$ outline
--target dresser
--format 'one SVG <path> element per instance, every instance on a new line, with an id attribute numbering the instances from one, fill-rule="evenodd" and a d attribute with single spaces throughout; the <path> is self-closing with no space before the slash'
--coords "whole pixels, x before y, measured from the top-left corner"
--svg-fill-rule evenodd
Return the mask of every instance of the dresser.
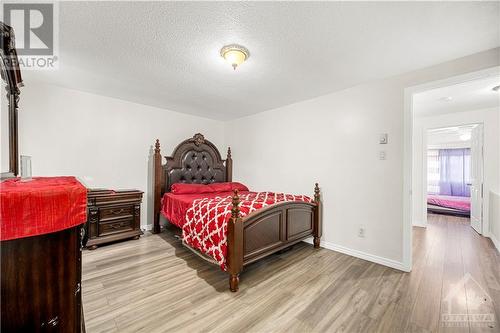
<path id="1" fill-rule="evenodd" d="M 0 183 L 0 201 L 3 209 L 0 210 L 1 230 L 0 236 L 1 288 L 1 332 L 58 332 L 79 333 L 85 331 L 84 326 L 81 293 L 81 257 L 83 226 L 86 220 L 86 199 L 87 189 L 73 177 L 35 177 L 29 181 L 22 181 L 18 178 L 9 179 Z"/>
<path id="2" fill-rule="evenodd" d="M 134 238 L 138 239 L 143 233 L 140 228 L 140 214 L 143 192 L 136 190 L 117 190 L 117 191 L 106 189 L 89 189 L 87 195 L 87 204 L 88 210 L 86 228 L 86 247 L 91 250 L 95 249 L 100 245 L 121 240 Z"/>

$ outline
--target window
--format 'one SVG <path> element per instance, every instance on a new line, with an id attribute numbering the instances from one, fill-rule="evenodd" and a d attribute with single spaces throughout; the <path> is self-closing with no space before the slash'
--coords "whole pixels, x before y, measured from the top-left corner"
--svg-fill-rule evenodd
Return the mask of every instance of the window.
<path id="1" fill-rule="evenodd" d="M 462 149 L 440 149 L 439 152 L 440 171 L 439 194 L 444 195 L 470 197 L 470 189 L 468 184 L 470 183 L 470 168 L 471 164 L 470 155 L 470 148 L 466 148 Z"/>
<path id="2" fill-rule="evenodd" d="M 463 149 L 429 149 L 427 152 L 427 192 L 430 194 L 436 194 L 454 196 L 470 196 L 470 189 L 468 184 L 470 183 L 470 148 Z"/>
<path id="3" fill-rule="evenodd" d="M 440 186 L 439 188 L 440 174 L 439 149 L 429 149 L 427 152 L 427 192 L 430 194 L 439 194 Z"/>

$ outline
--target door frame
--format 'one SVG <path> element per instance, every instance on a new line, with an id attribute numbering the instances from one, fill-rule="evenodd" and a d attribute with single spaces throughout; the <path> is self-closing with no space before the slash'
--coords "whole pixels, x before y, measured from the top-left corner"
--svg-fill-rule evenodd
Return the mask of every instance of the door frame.
<path id="1" fill-rule="evenodd" d="M 413 130 L 413 95 L 424 91 L 452 85 L 499 75 L 500 73 L 500 66 L 495 66 L 489 68 L 464 74 L 409 87 L 404 89 L 403 141 L 403 154 L 404 158 L 403 163 L 403 258 L 402 262 L 405 271 L 411 271 L 412 267 L 412 229 L 413 225 L 412 202 L 412 164 L 413 160 L 412 156 L 413 152 L 412 142 Z"/>
<path id="2" fill-rule="evenodd" d="M 423 204 L 422 211 L 422 220 L 419 226 L 427 228 L 427 204 L 426 206 L 427 198 L 427 184 L 428 180 L 427 177 L 428 161 L 427 157 L 428 143 L 428 132 L 433 130 L 437 130 L 452 127 L 457 127 L 477 125 L 481 126 L 483 129 L 481 134 L 482 138 L 482 146 L 484 152 L 484 122 L 474 122 L 472 123 L 450 123 L 442 126 L 425 128 L 425 126 L 422 130 L 422 162 L 423 160 L 422 169 L 422 187 L 421 189 L 422 193 L 422 197 L 421 199 Z M 481 230 L 480 234 L 484 235 L 484 229 L 483 218 L 481 221 Z M 482 153 L 481 158 L 481 166 L 484 171 L 484 156 Z M 481 182 L 484 183 L 484 172 L 483 170 Z M 483 208 L 483 201 L 481 201 L 481 211 Z"/>
<path id="3" fill-rule="evenodd" d="M 485 201 L 484 192 L 484 179 L 485 175 L 484 168 L 484 146 L 485 142 L 484 135 L 484 130 L 485 126 L 483 122 L 479 124 L 480 128 L 480 146 L 481 150 L 480 155 L 480 165 L 481 173 L 480 184 L 481 208 L 480 206 L 481 216 L 479 230 L 477 230 L 473 227 L 472 220 L 472 199 L 471 201 L 471 228 L 477 232 L 481 235 L 484 236 L 488 235 L 489 223 L 489 218 L 488 221 L 488 225 L 485 225 L 484 220 L 485 222 L 484 213 L 484 199 Z M 472 141 L 471 144 L 471 163 L 473 163 L 472 158 Z M 472 193 L 470 197 L 472 198 Z"/>

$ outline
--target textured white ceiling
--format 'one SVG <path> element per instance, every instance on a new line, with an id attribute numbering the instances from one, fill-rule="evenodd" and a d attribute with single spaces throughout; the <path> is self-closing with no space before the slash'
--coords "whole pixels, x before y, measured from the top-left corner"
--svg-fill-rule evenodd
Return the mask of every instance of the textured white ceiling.
<path id="1" fill-rule="evenodd" d="M 285 105 L 349 87 L 367 81 L 415 70 L 499 46 L 499 2 L 205 2 L 60 2 L 60 71 L 28 72 L 27 78 L 182 112 L 218 119 L 231 119 Z M 235 71 L 219 57 L 219 49 L 228 43 L 239 43 L 249 48 L 252 57 Z"/>
<path id="2" fill-rule="evenodd" d="M 493 87 L 500 85 L 500 76 L 493 76 L 478 80 L 470 81 L 463 83 L 427 91 L 414 95 L 414 112 L 416 116 L 422 117 L 457 112 L 470 111 L 496 107 L 500 107 L 500 91 L 492 91 Z"/>

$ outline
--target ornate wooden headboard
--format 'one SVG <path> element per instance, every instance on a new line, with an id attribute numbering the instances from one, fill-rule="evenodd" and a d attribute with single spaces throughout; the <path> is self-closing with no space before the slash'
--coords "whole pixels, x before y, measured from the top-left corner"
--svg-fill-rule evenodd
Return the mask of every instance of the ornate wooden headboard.
<path id="1" fill-rule="evenodd" d="M 204 138 L 203 134 L 197 133 L 193 137 L 183 141 L 175 148 L 171 156 L 166 157 L 166 163 L 162 165 L 162 159 L 159 140 L 156 139 L 154 155 L 154 221 L 153 232 L 156 233 L 160 232 L 159 220 L 161 207 L 161 198 L 165 192 L 169 192 L 173 184 L 178 183 L 186 183 L 205 184 L 232 181 L 232 161 L 230 147 L 228 150 L 226 160 L 223 160 L 219 151 L 215 145 Z"/>

